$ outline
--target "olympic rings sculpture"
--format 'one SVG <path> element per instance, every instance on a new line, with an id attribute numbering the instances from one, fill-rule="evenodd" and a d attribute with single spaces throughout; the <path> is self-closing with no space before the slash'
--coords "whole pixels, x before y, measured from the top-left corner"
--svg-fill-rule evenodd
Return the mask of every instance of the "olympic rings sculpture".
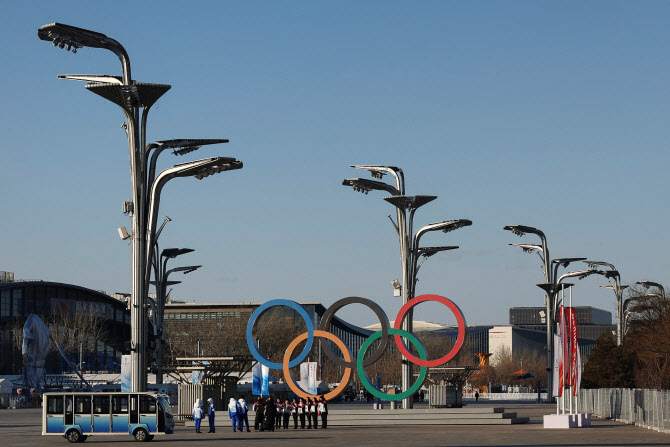
<path id="1" fill-rule="evenodd" d="M 307 356 L 312 348 L 314 337 L 318 338 L 323 353 L 336 364 L 345 368 L 344 376 L 336 388 L 323 396 L 327 399 L 333 399 L 345 390 L 350 380 L 353 368 L 357 369 L 358 375 L 365 389 L 376 397 L 390 401 L 401 400 L 412 395 L 422 386 L 427 374 L 428 368 L 442 365 L 455 357 L 462 347 L 466 334 L 466 325 L 464 316 L 458 306 L 450 300 L 438 295 L 427 294 L 416 297 L 401 307 L 392 329 L 383 308 L 371 300 L 359 297 L 349 297 L 338 300 L 328 308 L 321 319 L 319 329 L 315 330 L 312 321 L 303 307 L 296 302 L 283 299 L 270 300 L 262 305 L 253 312 L 247 325 L 246 338 L 250 352 L 258 362 L 270 368 L 283 370 L 285 379 L 290 389 L 298 396 L 304 398 L 313 398 L 318 397 L 307 393 L 298 387 L 291 375 L 290 369 L 301 363 Z M 403 320 L 409 310 L 418 304 L 427 301 L 438 302 L 449 308 L 455 316 L 458 324 L 458 336 L 453 348 L 443 357 L 428 361 L 426 349 L 418 338 L 412 334 L 401 329 Z M 287 306 L 300 314 L 306 323 L 307 331 L 294 339 L 285 351 L 282 363 L 271 362 L 260 353 L 253 342 L 253 329 L 256 321 L 265 311 L 274 306 Z M 389 334 L 393 336 L 394 340 L 404 359 L 420 366 L 420 373 L 415 383 L 408 389 L 398 394 L 387 394 L 376 389 L 370 382 L 364 368 L 372 365 L 382 356 L 388 345 Z M 336 311 L 351 303 L 363 304 L 374 311 L 381 323 L 381 329 L 367 338 L 354 359 L 346 344 L 336 336 L 328 331 L 329 326 Z M 289 360 L 297 345 L 307 339 L 305 347 L 295 359 Z M 419 358 L 410 353 L 403 341 L 405 337 L 417 350 Z M 372 344 L 380 338 L 379 346 L 367 357 L 365 355 Z M 328 341 L 334 342 L 342 353 L 343 359 L 337 356 Z"/>

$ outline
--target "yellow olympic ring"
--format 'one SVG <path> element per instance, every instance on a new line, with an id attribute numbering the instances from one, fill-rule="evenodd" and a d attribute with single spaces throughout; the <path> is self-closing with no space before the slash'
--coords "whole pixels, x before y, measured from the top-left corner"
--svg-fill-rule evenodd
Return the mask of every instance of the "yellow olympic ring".
<path id="1" fill-rule="evenodd" d="M 319 397 L 303 392 L 296 384 L 291 376 L 289 365 L 291 355 L 299 343 L 308 338 L 308 332 L 305 332 L 294 339 L 288 347 L 283 358 L 283 371 L 286 382 L 290 389 L 297 395 L 302 398 L 317 398 Z M 342 352 L 346 362 L 351 362 L 351 356 L 349 351 L 344 342 L 334 335 L 328 332 L 320 330 L 314 330 L 314 336 L 325 338 L 335 343 Z M 344 376 L 338 386 L 332 391 L 324 396 L 325 400 L 329 400 L 339 395 L 348 386 L 352 372 L 352 368 L 346 366 Z"/>

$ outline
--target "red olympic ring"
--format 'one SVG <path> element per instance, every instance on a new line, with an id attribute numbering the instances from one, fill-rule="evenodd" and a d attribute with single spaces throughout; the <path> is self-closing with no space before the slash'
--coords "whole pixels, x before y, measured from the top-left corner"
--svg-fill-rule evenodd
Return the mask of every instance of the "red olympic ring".
<path id="1" fill-rule="evenodd" d="M 464 317 L 461 311 L 455 303 L 448 299 L 439 295 L 425 294 L 410 300 L 401 308 L 395 320 L 394 329 L 401 329 L 403 319 L 408 311 L 416 305 L 425 301 L 433 301 L 441 303 L 447 306 L 455 315 L 458 325 L 458 335 L 456 343 L 446 355 L 438 359 L 432 360 L 422 360 L 411 354 L 402 341 L 402 337 L 398 335 L 394 335 L 395 341 L 400 351 L 406 359 L 419 366 L 432 367 L 438 366 L 443 364 L 455 357 L 465 341 L 466 329 L 466 325 Z"/>

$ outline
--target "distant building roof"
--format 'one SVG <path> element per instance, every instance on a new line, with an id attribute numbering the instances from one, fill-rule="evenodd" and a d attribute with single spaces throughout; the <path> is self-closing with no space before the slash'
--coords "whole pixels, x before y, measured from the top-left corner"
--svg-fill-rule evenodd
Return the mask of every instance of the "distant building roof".
<path id="1" fill-rule="evenodd" d="M 454 327 L 454 326 L 447 325 L 429 322 L 423 321 L 418 321 L 414 320 L 413 323 L 413 329 L 416 331 L 437 331 L 441 330 L 450 329 Z M 372 331 L 377 331 L 381 330 L 381 323 L 377 323 L 363 328 Z M 391 321 L 389 326 L 393 327 L 396 321 Z"/>

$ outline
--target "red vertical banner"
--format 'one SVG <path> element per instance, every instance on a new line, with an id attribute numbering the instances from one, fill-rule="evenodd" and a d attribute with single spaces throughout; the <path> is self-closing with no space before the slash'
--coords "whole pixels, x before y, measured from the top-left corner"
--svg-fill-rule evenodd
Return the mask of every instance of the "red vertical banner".
<path id="1" fill-rule="evenodd" d="M 571 307 L 569 310 L 569 318 L 570 340 L 570 365 L 569 376 L 571 376 L 568 385 L 574 385 L 577 380 L 577 373 L 578 351 L 578 334 L 577 321 L 575 309 Z"/>
<path id="2" fill-rule="evenodd" d="M 568 341 L 564 306 L 560 306 L 559 321 L 558 326 L 559 332 L 560 346 L 557 348 L 560 349 L 559 370 L 559 396 L 562 396 L 564 385 L 565 387 L 565 380 L 568 361 L 567 350 L 567 341 Z"/>

